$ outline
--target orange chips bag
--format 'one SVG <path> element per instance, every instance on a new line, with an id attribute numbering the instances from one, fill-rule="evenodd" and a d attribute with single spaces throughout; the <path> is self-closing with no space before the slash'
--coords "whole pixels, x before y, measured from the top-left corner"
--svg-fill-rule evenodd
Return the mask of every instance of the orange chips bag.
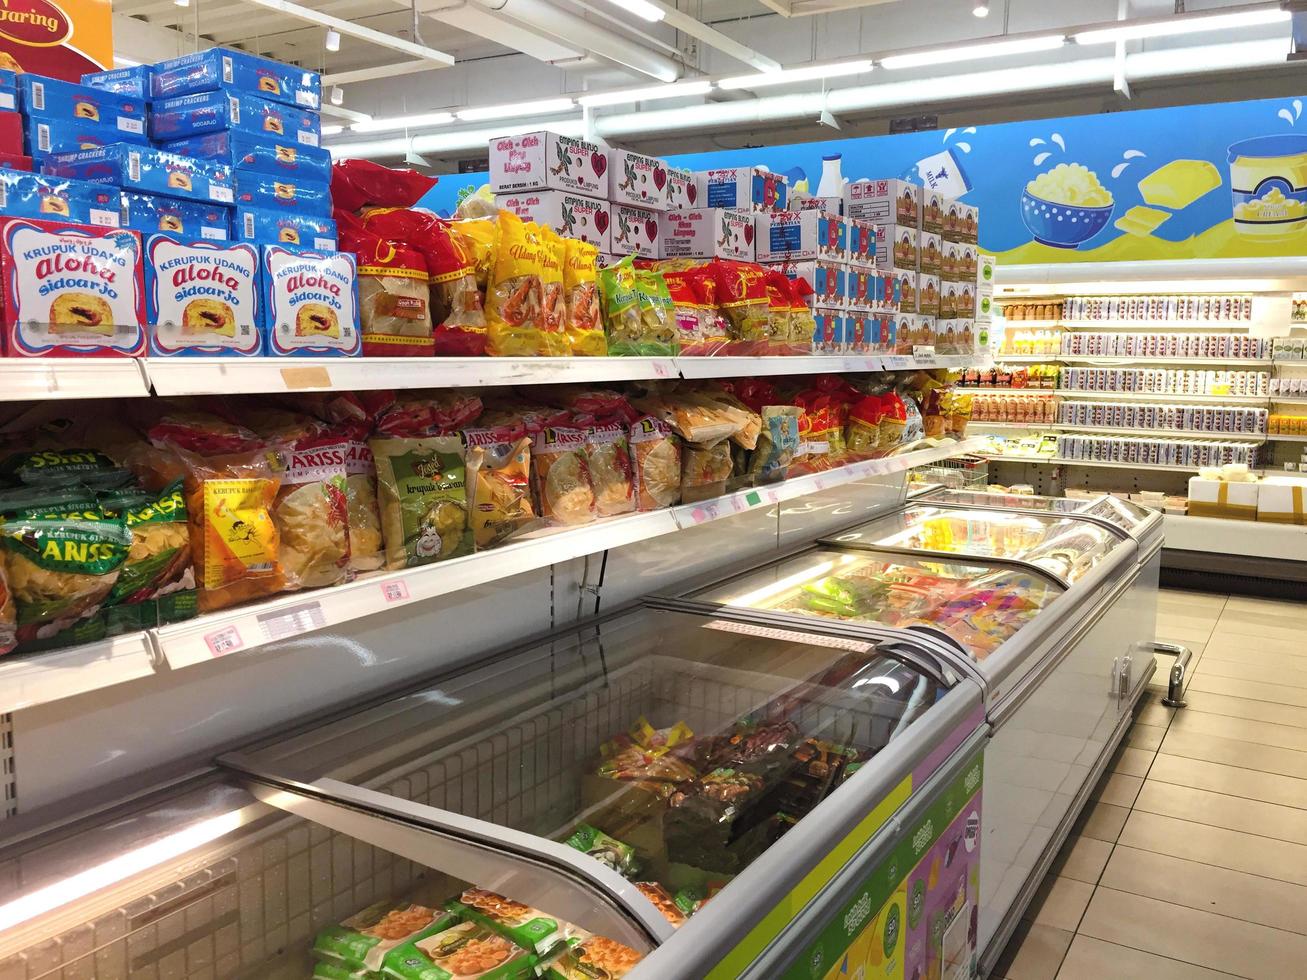
<path id="1" fill-rule="evenodd" d="M 537 353 L 543 356 L 566 356 L 571 352 L 566 329 L 566 307 L 564 282 L 565 245 L 562 238 L 546 225 L 539 228 L 542 293 L 541 342 Z"/>
<path id="2" fill-rule="evenodd" d="M 540 331 L 543 302 L 537 226 L 524 224 L 516 215 L 502 210 L 498 217 L 499 241 L 486 296 L 487 343 L 485 352 L 492 356 L 522 357 L 535 355 L 540 345 Z"/>
<path id="3" fill-rule="evenodd" d="M 607 341 L 604 333 L 597 277 L 597 264 L 598 248 L 595 244 L 571 238 L 565 240 L 564 286 L 566 302 L 565 328 L 571 353 L 577 356 L 606 356 L 608 352 Z"/>

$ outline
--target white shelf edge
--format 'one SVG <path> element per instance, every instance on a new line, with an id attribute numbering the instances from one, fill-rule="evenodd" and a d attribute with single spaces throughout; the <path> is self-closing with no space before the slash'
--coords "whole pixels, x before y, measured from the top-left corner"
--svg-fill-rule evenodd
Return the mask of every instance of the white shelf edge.
<path id="1" fill-rule="evenodd" d="M 1195 366 L 1207 366 L 1240 369 L 1247 367 L 1268 367 L 1275 364 L 1298 364 L 1307 367 L 1307 361 L 1286 362 L 1263 358 L 1185 357 L 1159 355 L 1155 356 L 1141 355 L 1078 355 L 1062 353 L 1021 355 L 997 353 L 992 357 L 996 363 L 1039 363 L 1081 364 L 1124 367 L 1134 364 L 1174 365 L 1190 367 Z"/>
<path id="2" fill-rule="evenodd" d="M 1155 401 L 1198 402 L 1233 405 L 1256 404 L 1296 400 L 1307 404 L 1307 397 L 1300 396 L 1296 399 L 1292 397 L 1281 398 L 1267 395 L 1228 395 L 1119 391 L 1097 391 L 1070 389 L 1004 388 L 957 386 L 956 390 L 961 393 L 1031 396 L 1055 396 L 1067 398 L 1113 401 Z"/>
<path id="3" fill-rule="evenodd" d="M 0 401 L 35 401 L 67 399 L 146 397 L 150 394 L 141 359 L 124 357 L 59 357 L 29 358 L 0 358 Z"/>
<path id="4" fill-rule="evenodd" d="M 1242 433 L 1210 432 L 1194 430 L 1155 429 L 1109 426 L 1080 425 L 1061 423 L 1056 423 L 1045 426 L 1060 431 L 1128 435 L 1163 438 L 1167 437 L 1203 441 L 1216 441 L 1261 443 L 1267 441 L 1267 435 L 1259 433 Z"/>
<path id="5" fill-rule="evenodd" d="M 1280 442 L 1307 442 L 1307 435 L 1289 434 L 1271 434 L 1266 437 L 1267 441 Z"/>
<path id="6" fill-rule="evenodd" d="M 1049 456 L 1021 456 L 986 453 L 982 451 L 977 453 L 991 460 L 1001 462 L 1017 462 L 1038 465 L 1051 465 L 1131 469 L 1149 471 L 1191 473 L 1197 474 L 1199 466 L 1184 466 L 1103 461 L 1080 460 Z M 1263 473 L 1261 469 L 1252 472 Z"/>
<path id="7" fill-rule="evenodd" d="M 1164 518 L 1165 547 L 1176 550 L 1241 555 L 1254 557 L 1307 562 L 1307 526 L 1184 515 L 1166 514 Z"/>
<path id="8" fill-rule="evenodd" d="M 26 654 L 10 654 L 0 658 L 0 714 L 79 695 L 150 675 L 155 672 L 150 640 L 146 633 L 138 632 L 66 649 Z"/>

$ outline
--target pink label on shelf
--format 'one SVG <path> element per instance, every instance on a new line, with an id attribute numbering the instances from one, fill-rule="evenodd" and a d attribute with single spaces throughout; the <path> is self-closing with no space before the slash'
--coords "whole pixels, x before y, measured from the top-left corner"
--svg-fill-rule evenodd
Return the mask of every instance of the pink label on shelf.
<path id="1" fill-rule="evenodd" d="M 384 599 L 388 603 L 408 600 L 410 596 L 408 588 L 405 582 L 401 580 L 387 582 L 381 583 L 380 587 Z"/>
<path id="2" fill-rule="evenodd" d="M 230 653 L 243 647 L 244 644 L 239 632 L 235 626 L 230 626 L 205 635 L 203 639 L 210 650 L 213 657 L 219 657 Z"/>
<path id="3" fill-rule="evenodd" d="M 661 378 L 668 378 L 673 376 L 672 368 L 669 362 L 660 359 L 653 361 L 653 371 L 656 377 Z"/>

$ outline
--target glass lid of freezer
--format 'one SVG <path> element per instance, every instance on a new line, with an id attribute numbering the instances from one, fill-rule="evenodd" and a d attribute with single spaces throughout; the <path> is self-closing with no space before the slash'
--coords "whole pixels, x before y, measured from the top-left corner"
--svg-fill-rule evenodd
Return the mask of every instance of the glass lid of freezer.
<path id="1" fill-rule="evenodd" d="M 994 507 L 1052 513 L 1084 515 L 1106 521 L 1128 533 L 1133 533 L 1152 519 L 1153 512 L 1134 503 L 1109 494 L 1091 498 L 1070 498 L 1006 493 L 991 491 L 974 491 L 943 488 L 929 493 L 929 502 L 963 506 Z"/>
<path id="2" fill-rule="evenodd" d="M 935 505 L 931 502 L 911 505 L 873 521 L 823 539 L 823 543 L 844 546 L 856 545 L 1014 562 L 1037 568 L 1065 583 L 1073 584 L 1107 557 L 1124 536 L 1104 526 L 1071 516 L 1036 513 L 1016 513 Z"/>
<path id="3" fill-rule="evenodd" d="M 810 630 L 752 622 L 727 610 L 717 615 L 639 609 L 560 633 L 457 672 L 412 693 L 219 760 L 265 792 L 260 799 L 350 831 L 365 841 L 374 835 L 346 821 L 382 816 L 376 844 L 417 822 L 436 839 L 428 864 L 448 876 L 449 898 L 479 911 L 478 922 L 497 915 L 567 920 L 639 950 L 640 928 L 615 926 L 633 908 L 669 932 L 716 895 L 832 795 L 943 701 L 958 678 L 928 650 L 889 630 L 853 638 L 817 624 Z M 619 896 L 618 913 L 589 897 L 593 893 Z"/>
<path id="4" fill-rule="evenodd" d="M 1063 592 L 1063 587 L 1037 570 L 962 560 L 941 561 L 886 552 L 848 551 L 818 548 L 696 591 L 686 598 L 732 607 L 771 611 L 792 616 L 875 624 L 904 629 L 934 629 L 946 634 L 977 660 L 983 660 Z"/>

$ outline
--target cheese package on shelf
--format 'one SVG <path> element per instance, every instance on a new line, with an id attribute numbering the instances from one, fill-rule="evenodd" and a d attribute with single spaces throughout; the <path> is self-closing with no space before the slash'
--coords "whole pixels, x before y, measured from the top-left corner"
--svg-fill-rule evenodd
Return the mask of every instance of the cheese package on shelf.
<path id="1" fill-rule="evenodd" d="M 496 194 L 497 207 L 513 212 L 524 220 L 547 226 L 564 237 L 582 240 L 596 245 L 602 253 L 611 251 L 611 206 L 607 201 L 566 191 L 554 190 L 539 190 L 507 194 Z"/>
<path id="2" fill-rule="evenodd" d="M 12 70 L 0 68 L 0 110 L 9 111 L 15 111 L 19 108 L 17 82 L 18 74 Z"/>
<path id="3" fill-rule="evenodd" d="M 660 212 L 624 204 L 611 203 L 611 250 L 617 255 L 631 255 L 658 260 L 663 257 L 660 229 Z"/>
<path id="4" fill-rule="evenodd" d="M 811 210 L 803 211 L 779 211 L 755 215 L 755 252 L 757 261 L 766 263 L 775 262 L 822 259 L 833 262 L 846 262 L 848 255 L 848 230 L 844 219 L 838 215 Z"/>
<path id="5" fill-rule="evenodd" d="M 1299 525 L 1307 525 L 1307 479 L 1278 476 L 1271 476 L 1258 484 L 1257 520 L 1263 522 Z"/>
<path id="6" fill-rule="evenodd" d="M 922 187 L 900 180 L 863 180 L 850 182 L 844 189 L 844 215 L 849 218 L 865 219 L 884 225 L 898 225 L 915 230 L 919 229 Z"/>
<path id="7" fill-rule="evenodd" d="M 668 190 L 668 167 L 665 161 L 623 149 L 610 149 L 608 165 L 608 198 L 610 202 L 628 204 L 660 211 L 667 210 L 670 205 Z"/>
<path id="8" fill-rule="evenodd" d="M 877 240 L 876 267 L 884 269 L 894 268 L 917 271 L 919 265 L 920 233 L 916 228 L 900 225 L 888 224 L 880 226 L 880 234 Z"/>
<path id="9" fill-rule="evenodd" d="M 262 244 L 277 244 L 296 245 L 323 251 L 336 251 L 337 227 L 333 220 L 314 216 L 280 212 L 254 208 L 236 208 L 233 217 L 233 237 L 239 240 Z"/>
<path id="10" fill-rule="evenodd" d="M 146 132 L 147 106 L 142 99 L 118 94 L 89 86 L 31 74 L 21 74 L 18 80 L 19 104 L 25 116 L 72 121 L 82 120 L 103 123 L 125 133 L 140 136 Z"/>
<path id="11" fill-rule="evenodd" d="M 112 228 L 121 226 L 121 191 L 103 184 L 0 168 L 0 214 L 10 217 L 26 217 L 40 220 L 61 221 Z"/>
<path id="12" fill-rule="evenodd" d="M 1190 515 L 1195 516 L 1242 520 L 1257 520 L 1260 485 L 1255 482 L 1233 482 L 1196 476 L 1188 480 L 1188 507 Z"/>
<path id="13" fill-rule="evenodd" d="M 284 179 L 307 180 L 329 183 L 331 175 L 331 156 L 329 150 L 299 143 L 292 139 L 276 139 L 270 134 L 230 130 L 162 144 L 161 148 L 167 151 L 226 164 L 236 171 L 251 171 L 279 176 Z"/>
<path id="14" fill-rule="evenodd" d="M 162 232 L 179 236 L 212 241 L 226 241 L 231 239 L 231 208 L 222 205 L 197 203 L 154 195 L 131 192 L 121 192 L 121 226 L 145 235 Z"/>
<path id="15" fill-rule="evenodd" d="M 154 67 L 150 65 L 135 65 L 135 66 L 83 74 L 81 78 L 81 84 L 148 103 L 153 99 L 152 82 Z"/>
<path id="16" fill-rule="evenodd" d="M 49 174 L 112 184 L 124 189 L 229 205 L 234 202 L 232 172 L 227 166 L 132 144 L 115 144 L 95 149 L 51 155 L 42 167 Z"/>
<path id="17" fill-rule="evenodd" d="M 263 314 L 258 247 L 244 243 L 220 243 L 156 234 L 145 239 L 145 279 L 149 333 L 149 351 L 152 356 L 254 356 L 264 353 L 262 324 Z"/>
<path id="18" fill-rule="evenodd" d="M 224 89 L 257 94 L 261 97 L 289 105 L 315 110 L 321 108 L 321 79 L 320 74 L 241 51 L 215 47 L 155 64 L 152 76 L 152 91 L 155 99 L 166 99 Z"/>
<path id="19" fill-rule="evenodd" d="M 24 120 L 23 133 L 23 142 L 27 155 L 40 162 L 56 153 L 74 152 L 122 143 L 133 143 L 145 146 L 150 145 L 145 135 L 125 133 L 111 125 L 87 120 L 71 120 L 35 117 Z"/>
<path id="20" fill-rule="evenodd" d="M 699 189 L 695 173 L 687 169 L 682 169 L 668 166 L 667 171 L 667 210 L 672 211 L 692 210 L 700 205 Z"/>
<path id="21" fill-rule="evenodd" d="M 703 208 L 693 210 L 665 213 L 659 216 L 662 253 L 663 258 L 723 258 L 744 261 L 754 261 L 756 254 L 754 215 L 748 211 L 719 208 Z"/>
<path id="22" fill-rule="evenodd" d="M 941 303 L 940 280 L 935 276 L 919 274 L 917 278 L 916 302 L 916 312 L 934 317 L 939 315 Z"/>
<path id="23" fill-rule="evenodd" d="M 308 180 L 290 180 L 276 176 L 253 171 L 236 171 L 234 175 L 235 189 L 235 205 L 244 208 L 256 208 L 296 214 L 329 218 L 332 210 L 330 186 L 324 182 Z"/>
<path id="24" fill-rule="evenodd" d="M 759 211 L 785 210 L 788 188 L 788 178 L 759 167 L 737 167 L 697 172 L 697 178 L 704 207 Z"/>
<path id="25" fill-rule="evenodd" d="M 3 217 L 0 221 L 0 283 L 4 294 L 5 355 L 11 356 L 139 356 L 145 348 L 145 311 L 141 238 L 136 232 L 62 222 Z"/>
<path id="26" fill-rule="evenodd" d="M 305 146 L 319 147 L 321 134 L 321 121 L 318 112 L 286 105 L 248 94 L 220 90 L 158 101 L 152 106 L 150 131 L 151 138 L 158 143 L 173 142 L 210 133 L 235 130 L 283 139 Z"/>
<path id="27" fill-rule="evenodd" d="M 261 275 L 266 318 L 267 354 L 288 356 L 359 356 L 362 352 L 356 261 L 352 253 L 323 251 L 274 245 L 261 247 Z"/>
<path id="28" fill-rule="evenodd" d="M 569 191 L 603 199 L 608 191 L 608 155 L 604 148 L 595 143 L 563 136 L 547 131 L 539 131 L 525 134 L 492 138 L 489 142 L 489 182 L 495 194 L 550 189 Z"/>

